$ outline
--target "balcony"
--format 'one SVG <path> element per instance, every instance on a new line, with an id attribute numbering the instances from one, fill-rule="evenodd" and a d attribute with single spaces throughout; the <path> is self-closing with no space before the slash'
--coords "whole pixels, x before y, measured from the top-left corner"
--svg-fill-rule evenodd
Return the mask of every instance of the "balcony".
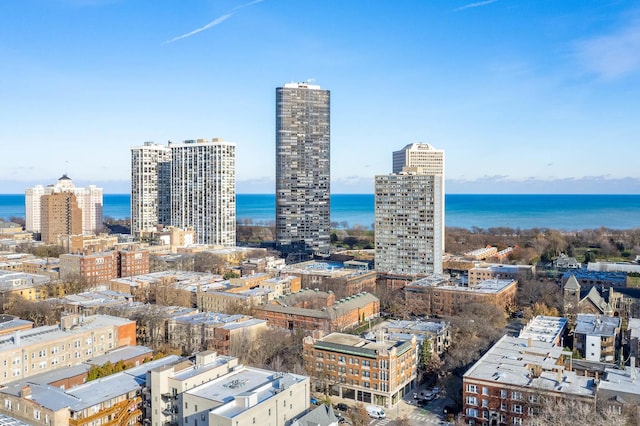
<path id="1" fill-rule="evenodd" d="M 164 408 L 162 411 L 163 414 L 168 415 L 172 415 L 177 414 L 178 410 L 177 407 L 171 406 Z"/>

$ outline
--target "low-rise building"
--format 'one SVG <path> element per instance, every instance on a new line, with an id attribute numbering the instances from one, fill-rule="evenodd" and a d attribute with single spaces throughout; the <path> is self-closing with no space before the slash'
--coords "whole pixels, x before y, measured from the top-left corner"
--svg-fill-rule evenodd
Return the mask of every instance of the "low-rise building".
<path id="1" fill-rule="evenodd" d="M 258 369 L 239 365 L 237 358 L 219 355 L 210 351 L 197 353 L 194 358 L 151 370 L 146 378 L 149 384 L 151 409 L 151 424 L 160 426 L 165 424 L 182 425 L 221 425 L 228 426 L 256 424 L 287 425 L 308 408 L 310 399 L 309 378 L 307 377 Z"/>
<path id="2" fill-rule="evenodd" d="M 433 319 L 435 320 L 420 320 L 416 321 L 400 320 L 391 321 L 385 324 L 384 329 L 386 333 L 394 333 L 411 334 L 419 336 L 423 336 L 430 341 L 432 350 L 440 355 L 444 353 L 451 343 L 450 325 L 448 321 Z"/>
<path id="3" fill-rule="evenodd" d="M 102 252 L 114 249 L 118 242 L 118 237 L 114 235 L 106 234 L 103 233 L 98 235 L 88 234 L 70 235 L 70 253 L 91 253 Z"/>
<path id="4" fill-rule="evenodd" d="M 4 335 L 13 333 L 20 330 L 27 330 L 33 328 L 33 322 L 31 321 L 23 320 L 17 317 L 10 315 L 0 314 L 0 335 Z"/>
<path id="5" fill-rule="evenodd" d="M 375 292 L 377 275 L 376 271 L 365 269 L 361 269 L 345 268 L 343 264 L 311 261 L 288 265 L 278 271 L 283 274 L 301 277 L 301 288 L 316 289 L 326 292 L 331 291 L 338 297 L 344 297 L 363 292 Z"/>
<path id="6" fill-rule="evenodd" d="M 492 264 L 478 264 L 468 271 L 468 282 L 470 286 L 475 285 L 486 280 L 519 280 L 531 278 L 535 275 L 535 265 L 514 265 Z"/>
<path id="7" fill-rule="evenodd" d="M 613 362 L 616 358 L 616 351 L 617 343 L 620 331 L 621 321 L 620 317 L 610 317 L 594 314 L 578 314 L 576 317 L 576 322 L 574 330 L 574 349 L 578 351 L 583 358 L 590 361 Z"/>
<path id="8" fill-rule="evenodd" d="M 590 287 L 595 286 L 603 288 L 614 287 L 616 288 L 621 287 L 626 287 L 627 283 L 627 273 L 625 272 L 590 271 L 586 269 L 580 269 L 568 271 L 562 276 L 561 281 L 563 287 L 572 275 L 579 283 L 581 287 Z"/>
<path id="9" fill-rule="evenodd" d="M 48 276 L 0 270 L 0 307 L 4 309 L 14 302 L 15 297 L 26 300 L 31 301 L 45 300 L 48 296 L 48 291 L 47 286 L 51 281 Z"/>
<path id="10" fill-rule="evenodd" d="M 370 293 L 362 293 L 337 300 L 332 292 L 326 292 L 307 290 L 288 296 L 279 298 L 270 303 L 254 307 L 256 318 L 266 319 L 271 326 L 292 330 L 306 330 L 343 331 L 380 316 L 380 300 Z"/>
<path id="11" fill-rule="evenodd" d="M 25 330 L 18 330 L 12 333 L 0 336 L 0 379 L 4 381 L 16 380 L 63 367 L 76 365 L 96 356 L 103 354 L 118 347 L 129 345 L 136 345 L 136 330 L 134 321 L 105 315 L 84 316 L 73 314 L 63 316 L 59 326 L 43 326 Z"/>
<path id="12" fill-rule="evenodd" d="M 562 347 L 548 341 L 516 337 L 505 335 L 463 375 L 463 412 L 466 424 L 524 425 L 528 417 L 536 412 L 543 398 L 557 401 L 570 400 L 595 406 L 596 396 L 596 382 L 594 378 L 576 374 L 576 372 L 565 369 L 565 359 L 571 356 Z"/>
<path id="13" fill-rule="evenodd" d="M 31 425 L 64 426 L 81 426 L 115 424 L 122 425 L 142 425 L 144 416 L 143 397 L 147 384 L 147 374 L 149 370 L 171 363 L 175 363 L 180 358 L 171 356 L 143 364 L 139 366 L 67 389 L 40 383 L 26 382 L 15 382 L 0 388 L 0 396 L 5 402 L 0 407 L 0 412 L 26 422 Z"/>
<path id="14" fill-rule="evenodd" d="M 522 329 L 519 334 L 519 337 L 523 339 L 530 339 L 543 342 L 552 343 L 558 346 L 563 346 L 563 336 L 568 322 L 566 318 L 561 317 L 541 316 L 540 315 L 531 319 Z"/>
<path id="15" fill-rule="evenodd" d="M 94 286 L 100 284 L 104 284 L 118 277 L 118 268 L 117 253 L 113 251 L 109 252 L 102 252 L 90 254 L 64 254 L 60 255 L 60 275 L 63 280 L 79 277 L 83 278 L 88 285 Z"/>
<path id="16" fill-rule="evenodd" d="M 472 250 L 464 253 L 465 257 L 475 260 L 482 260 L 494 256 L 498 253 L 498 249 L 496 247 L 488 246 L 486 247 Z"/>
<path id="17" fill-rule="evenodd" d="M 393 341 L 382 338 L 375 340 L 369 340 L 349 334 L 333 333 L 325 336 L 320 332 L 314 332 L 312 336 L 305 337 L 303 343 L 303 358 L 307 373 L 315 378 L 315 389 L 331 393 L 339 397 L 390 408 L 395 406 L 405 394 L 409 393 L 414 388 L 417 372 L 417 344 L 415 336 L 405 341 Z"/>
<path id="18" fill-rule="evenodd" d="M 421 298 L 427 315 L 436 315 L 449 316 L 459 312 L 466 304 L 475 303 L 490 304 L 502 310 L 515 304 L 518 281 L 512 280 L 500 280 L 494 279 L 481 281 L 467 286 L 453 284 L 446 278 L 435 276 L 420 279 L 409 284 L 404 289 L 406 298 Z"/>

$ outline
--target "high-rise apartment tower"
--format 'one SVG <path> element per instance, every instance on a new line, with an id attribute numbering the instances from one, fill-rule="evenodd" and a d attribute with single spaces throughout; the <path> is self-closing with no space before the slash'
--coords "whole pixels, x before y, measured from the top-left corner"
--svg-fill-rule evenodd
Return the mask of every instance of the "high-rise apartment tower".
<path id="1" fill-rule="evenodd" d="M 73 233 L 82 234 L 93 234 L 102 230 L 103 218 L 103 190 L 93 185 L 85 187 L 76 187 L 71 179 L 65 173 L 55 184 L 46 186 L 38 185 L 25 189 L 25 226 L 27 231 L 44 234 L 42 227 L 47 225 L 48 231 L 52 229 L 52 224 L 42 224 L 42 217 L 43 212 L 42 205 L 43 196 L 61 193 L 71 193 L 75 195 L 75 199 L 73 203 L 81 214 L 78 225 L 69 228 L 70 233 L 73 228 Z M 50 217 L 51 212 L 47 209 L 47 217 Z"/>
<path id="2" fill-rule="evenodd" d="M 136 235 L 145 230 L 151 229 L 158 225 L 170 225 L 171 216 L 170 205 L 170 183 L 171 161 L 171 151 L 169 147 L 151 142 L 145 142 L 143 146 L 131 148 L 131 234 Z"/>
<path id="3" fill-rule="evenodd" d="M 289 83 L 276 89 L 276 243 L 283 252 L 305 252 L 320 254 L 328 254 L 330 246 L 330 91 L 322 89 L 318 86 L 305 83 Z"/>
<path id="4" fill-rule="evenodd" d="M 444 247 L 444 151 L 435 149 L 428 144 L 409 144 L 401 150 L 393 153 L 393 166 L 394 174 L 375 176 L 375 254 L 376 268 L 379 271 L 407 275 L 426 275 L 442 273 L 442 258 Z"/>
<path id="5" fill-rule="evenodd" d="M 201 244 L 232 246 L 236 245 L 236 197 L 235 174 L 235 144 L 215 138 L 211 141 L 202 139 L 185 141 L 178 144 L 168 144 L 171 151 L 171 187 L 170 191 L 171 209 L 171 225 L 184 229 L 190 227 L 195 229 L 197 242 Z"/>

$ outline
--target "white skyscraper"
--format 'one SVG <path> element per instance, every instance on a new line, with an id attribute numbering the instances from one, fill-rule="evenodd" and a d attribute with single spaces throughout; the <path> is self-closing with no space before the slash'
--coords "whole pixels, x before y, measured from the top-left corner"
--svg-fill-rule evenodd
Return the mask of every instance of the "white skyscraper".
<path id="1" fill-rule="evenodd" d="M 131 235 L 137 235 L 140 231 L 152 228 L 159 224 L 164 225 L 170 225 L 171 216 L 170 205 L 170 183 L 171 161 L 171 151 L 169 147 L 151 142 L 145 142 L 143 146 L 131 148 Z"/>
<path id="2" fill-rule="evenodd" d="M 171 154 L 171 225 L 181 228 L 193 227 L 196 233 L 197 242 L 203 244 L 235 246 L 236 240 L 235 144 L 215 138 L 211 142 L 202 139 L 185 141 L 179 144 L 170 144 Z"/>
<path id="3" fill-rule="evenodd" d="M 103 224 L 103 190 L 93 185 L 86 187 L 75 187 L 72 180 L 66 174 L 57 180 L 56 184 L 44 186 L 40 185 L 25 190 L 25 226 L 27 231 L 36 233 L 40 233 L 42 229 L 41 218 L 41 196 L 62 192 L 71 192 L 75 194 L 78 203 L 78 207 L 82 210 L 82 232 L 86 234 L 94 234 L 102 228 Z"/>
<path id="4" fill-rule="evenodd" d="M 427 144 L 410 144 L 401 150 L 393 153 L 393 166 L 394 174 L 375 176 L 375 250 L 376 269 L 380 271 L 409 275 L 442 274 L 442 258 L 444 247 L 444 151 L 435 149 Z"/>

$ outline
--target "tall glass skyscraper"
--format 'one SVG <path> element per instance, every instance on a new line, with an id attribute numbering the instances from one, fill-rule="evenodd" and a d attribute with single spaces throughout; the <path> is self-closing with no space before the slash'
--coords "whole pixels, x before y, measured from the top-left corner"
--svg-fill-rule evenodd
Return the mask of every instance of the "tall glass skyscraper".
<path id="1" fill-rule="evenodd" d="M 289 83 L 276 89 L 276 241 L 279 249 L 286 253 L 301 252 L 320 254 L 328 254 L 330 246 L 330 92 L 322 89 L 318 86 L 305 83 Z"/>

